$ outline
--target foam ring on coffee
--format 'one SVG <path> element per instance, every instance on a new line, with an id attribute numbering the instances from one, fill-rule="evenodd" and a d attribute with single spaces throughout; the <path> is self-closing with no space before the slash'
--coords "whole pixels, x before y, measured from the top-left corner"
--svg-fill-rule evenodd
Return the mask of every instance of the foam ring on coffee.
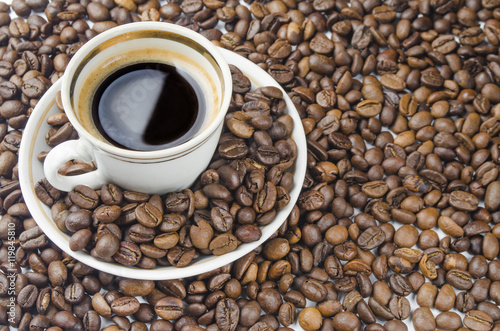
<path id="1" fill-rule="evenodd" d="M 183 36 L 173 33 L 158 31 L 138 31 L 113 38 L 97 47 L 85 58 L 77 69 L 74 78 L 71 83 L 71 91 L 80 91 L 70 96 L 71 107 L 78 109 L 76 113 L 79 121 L 87 132 L 105 142 L 108 142 L 99 132 L 95 126 L 92 116 L 92 104 L 95 92 L 107 77 L 118 70 L 137 63 L 153 62 L 167 64 L 179 68 L 189 74 L 186 78 L 191 85 L 198 85 L 203 91 L 204 100 L 200 100 L 207 108 L 203 113 L 202 123 L 198 125 L 199 129 L 195 136 L 207 128 L 216 117 L 220 107 L 224 86 L 222 78 L 222 74 L 213 58 L 202 46 Z M 136 50 L 137 42 L 141 38 L 141 48 Z M 212 77 L 219 77 L 218 81 L 213 81 Z"/>

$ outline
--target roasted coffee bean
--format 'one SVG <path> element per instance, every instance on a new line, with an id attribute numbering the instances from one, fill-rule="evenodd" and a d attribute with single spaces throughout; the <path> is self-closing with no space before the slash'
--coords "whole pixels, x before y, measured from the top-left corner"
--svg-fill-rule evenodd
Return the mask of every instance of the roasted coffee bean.
<path id="1" fill-rule="evenodd" d="M 407 278 L 399 274 L 392 274 L 389 278 L 389 284 L 391 288 L 391 289 L 395 294 L 403 296 L 407 296 L 412 292 L 412 288 Z"/>
<path id="2" fill-rule="evenodd" d="M 324 201 L 324 197 L 320 192 L 316 191 L 308 191 L 300 195 L 298 202 L 299 207 L 300 207 L 306 210 L 313 210 L 318 209 L 323 205 Z"/>
<path id="3" fill-rule="evenodd" d="M 80 283 L 73 283 L 66 288 L 64 296 L 66 300 L 67 301 L 72 304 L 77 304 L 81 302 L 82 302 L 84 296 L 85 290 L 82 284 Z"/>
<path id="4" fill-rule="evenodd" d="M 91 310 L 87 311 L 82 319 L 84 329 L 87 330 L 99 330 L 101 326 L 101 320 L 99 315 L 94 310 Z"/>
<path id="5" fill-rule="evenodd" d="M 272 261 L 280 260 L 281 259 L 287 255 L 290 250 L 290 246 L 288 241 L 285 239 L 281 238 L 271 239 L 268 243 L 267 242 L 263 248 L 263 253 L 266 258 Z"/>
<path id="6" fill-rule="evenodd" d="M 486 313 L 495 320 L 498 320 L 499 312 L 498 306 L 497 306 L 491 302 L 486 301 L 482 302 L 477 305 L 477 309 L 482 311 Z"/>
<path id="7" fill-rule="evenodd" d="M 455 269 L 451 269 L 451 270 L 447 272 L 446 277 L 447 282 L 454 287 L 460 290 L 467 290 L 471 288 L 472 286 L 472 278 L 468 272 L 463 270 Z"/>
<path id="8" fill-rule="evenodd" d="M 147 227 L 156 227 L 161 223 L 162 219 L 162 214 L 160 210 L 150 203 L 142 203 L 135 208 L 135 216 L 138 222 Z"/>
<path id="9" fill-rule="evenodd" d="M 22 248 L 28 250 L 41 248 L 47 245 L 48 241 L 46 236 L 38 226 L 32 228 L 21 233 L 19 236 L 20 243 Z"/>
<path id="10" fill-rule="evenodd" d="M 155 233 L 154 229 L 150 228 L 148 228 L 140 224 L 133 224 L 128 230 L 128 236 L 131 241 L 137 244 L 148 243 L 154 240 L 155 238 Z"/>
<path id="11" fill-rule="evenodd" d="M 317 309 L 313 307 L 308 307 L 300 311 L 298 318 L 299 325 L 305 330 L 308 331 L 316 330 L 320 328 L 322 324 L 323 323 L 321 314 L 318 309 Z M 341 324 L 344 321 L 340 321 Z"/>
<path id="12" fill-rule="evenodd" d="M 106 184 L 101 188 L 100 192 L 100 196 L 102 201 L 107 205 L 120 205 L 123 200 L 123 194 L 121 189 L 117 186 L 113 184 Z"/>
<path id="13" fill-rule="evenodd" d="M 240 308 L 234 300 L 229 298 L 226 298 L 219 301 L 215 309 L 215 320 L 220 330 L 228 330 L 230 331 L 235 330 L 238 324 L 240 315 Z"/>
<path id="14" fill-rule="evenodd" d="M 249 301 L 242 306 L 240 310 L 240 314 L 241 316 L 239 320 L 240 324 L 247 327 L 251 326 L 257 322 L 260 316 L 261 308 L 257 301 Z"/>
<path id="15" fill-rule="evenodd" d="M 177 246 L 175 246 L 168 251 L 167 255 L 167 259 L 170 264 L 175 266 L 178 267 L 183 267 L 188 265 L 194 259 L 195 251 L 194 249 L 190 248 L 184 248 Z"/>
<path id="16" fill-rule="evenodd" d="M 105 234 L 97 240 L 95 247 L 93 250 L 95 252 L 95 256 L 105 259 L 111 257 L 117 253 L 120 247 L 120 242 L 118 238 L 114 235 L 110 233 Z"/>
<path id="17" fill-rule="evenodd" d="M 179 318 L 183 314 L 184 304 L 181 299 L 176 298 L 167 296 L 160 299 L 155 305 L 155 311 L 158 316 L 163 319 L 168 320 L 173 320 Z"/>
<path id="18" fill-rule="evenodd" d="M 300 290 L 301 288 L 301 293 L 308 299 L 315 302 L 320 302 L 324 300 L 327 295 L 327 290 L 325 286 L 320 282 L 314 279 L 306 279 L 302 284 Z"/>
<path id="19" fill-rule="evenodd" d="M 59 200 L 61 196 L 61 191 L 60 191 L 56 189 L 45 179 L 41 179 L 35 186 L 35 192 L 38 198 L 45 204 L 49 206 L 52 206 L 55 202 Z"/>
<path id="20" fill-rule="evenodd" d="M 262 232 L 260 228 L 254 225 L 250 224 L 246 225 L 244 225 L 237 228 L 235 232 L 235 236 L 242 242 L 252 242 L 256 241 L 260 239 L 262 235 Z"/>
<path id="21" fill-rule="evenodd" d="M 270 182 L 266 182 L 261 190 L 256 194 L 253 206 L 255 211 L 259 213 L 265 213 L 271 210 L 274 206 L 276 202 L 277 198 L 277 191 L 275 185 Z"/>
<path id="22" fill-rule="evenodd" d="M 403 320 L 409 317 L 411 310 L 411 306 L 409 300 L 404 297 L 400 296 L 396 296 L 391 299 L 389 303 L 389 307 L 392 313 L 396 319 L 400 319 Z"/>
<path id="23" fill-rule="evenodd" d="M 20 307 L 24 309 L 27 309 L 32 307 L 35 303 L 37 299 L 38 295 L 38 289 L 33 285 L 29 285 L 25 287 L 19 292 L 19 294 L 17 300 Z"/>
<path id="24" fill-rule="evenodd" d="M 93 209 L 98 206 L 99 201 L 99 197 L 95 191 L 88 187 L 82 185 L 78 185 L 69 193 L 69 197 L 71 201 L 82 208 L 87 209 Z"/>
<path id="25" fill-rule="evenodd" d="M 375 100 L 365 100 L 357 104 L 356 111 L 360 116 L 367 117 L 374 117 L 380 114 L 381 110 L 382 110 L 382 106 L 380 102 Z"/>
<path id="26" fill-rule="evenodd" d="M 48 274 L 49 280 L 52 286 L 60 286 L 64 285 L 68 277 L 68 272 L 66 266 L 63 262 L 56 260 L 55 260 L 51 262 L 50 263 L 48 267 Z"/>
<path id="27" fill-rule="evenodd" d="M 21 91 L 27 96 L 30 98 L 37 98 L 41 97 L 46 90 L 45 84 L 40 80 L 36 78 L 32 78 L 24 82 L 21 87 Z"/>
<path id="28" fill-rule="evenodd" d="M 237 140 L 231 140 L 221 144 L 219 148 L 219 152 L 224 158 L 229 159 L 240 159 L 246 156 L 248 152 L 248 147 L 244 142 Z M 245 128 L 235 123 L 233 123 L 232 126 L 238 127 L 239 131 L 235 131 L 234 133 L 239 136 L 248 137 L 250 136 L 252 132 L 245 134 L 240 131 L 244 129 Z M 249 127 L 248 130 L 252 130 Z"/>
<path id="29" fill-rule="evenodd" d="M 180 213 L 186 210 L 189 206 L 189 198 L 186 194 L 182 193 L 169 193 L 165 199 L 165 207 L 166 211 L 173 213 Z M 152 217 L 153 211 L 149 211 L 145 204 L 144 209 L 145 212 L 150 214 L 149 217 Z M 155 218 L 159 213 L 154 212 Z"/>
<path id="30" fill-rule="evenodd" d="M 137 312 L 140 306 L 140 304 L 136 298 L 124 296 L 117 299 L 112 302 L 110 306 L 113 313 L 114 313 L 119 316 L 128 316 L 133 314 Z"/>
<path id="31" fill-rule="evenodd" d="M 295 323 L 297 318 L 296 315 L 296 310 L 295 306 L 291 303 L 287 302 L 284 302 L 280 307 L 279 311 L 278 316 L 280 323 L 287 327 Z"/>
<path id="32" fill-rule="evenodd" d="M 237 238 L 234 236 L 230 234 L 221 234 L 213 239 L 210 243 L 209 245 L 209 249 L 213 252 L 214 255 L 221 255 L 227 253 L 236 249 L 237 247 Z"/>
<path id="33" fill-rule="evenodd" d="M 421 308 L 417 308 L 413 314 L 412 320 L 415 330 L 433 330 L 437 327 L 436 326 L 435 320 L 433 315 L 429 308 L 423 307 L 419 307 Z"/>
<path id="34" fill-rule="evenodd" d="M 469 311 L 473 309 L 475 305 L 475 301 L 474 297 L 467 292 L 460 292 L 457 296 L 455 306 L 456 309 L 461 312 L 465 312 Z"/>
<path id="35" fill-rule="evenodd" d="M 142 255 L 142 254 L 138 246 L 130 242 L 122 241 L 119 246 L 118 251 L 112 257 L 119 263 L 125 265 L 136 265 L 139 261 Z"/>
<path id="36" fill-rule="evenodd" d="M 92 222 L 91 213 L 89 210 L 81 209 L 72 213 L 66 216 L 65 222 L 65 228 L 71 232 L 76 232 L 83 229 L 89 228 Z"/>
<path id="37" fill-rule="evenodd" d="M 384 242 L 385 238 L 385 234 L 379 227 L 375 226 L 369 228 L 361 234 L 358 238 L 358 244 L 361 248 L 366 249 L 371 249 L 375 248 L 379 246 Z"/>
<path id="38" fill-rule="evenodd" d="M 211 209 L 210 217 L 211 215 L 212 224 L 215 230 L 223 233 L 225 232 L 229 232 L 232 230 L 233 224 L 233 218 L 229 212 L 219 207 L 215 207 Z"/>
<path id="39" fill-rule="evenodd" d="M 481 311 L 475 310 L 469 310 L 465 315 L 464 320 L 463 318 L 464 324 L 465 326 L 471 329 L 476 330 L 487 330 L 492 328 L 493 324 L 493 320 L 490 316 L 485 313 Z"/>
<path id="40" fill-rule="evenodd" d="M 121 208 L 115 205 L 107 206 L 109 205 L 104 205 L 99 207 L 94 211 L 93 216 L 99 223 L 111 223 L 118 219 L 121 213 Z"/>
<path id="41" fill-rule="evenodd" d="M 450 195 L 450 199 L 449 201 L 452 206 L 460 210 L 471 211 L 477 210 L 477 206 L 479 202 L 476 196 L 473 195 L 469 193 L 461 191 L 453 191 Z"/>

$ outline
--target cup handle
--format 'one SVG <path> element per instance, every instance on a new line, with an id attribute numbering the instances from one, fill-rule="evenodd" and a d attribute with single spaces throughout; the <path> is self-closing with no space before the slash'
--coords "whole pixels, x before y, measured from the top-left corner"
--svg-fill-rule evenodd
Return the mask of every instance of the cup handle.
<path id="1" fill-rule="evenodd" d="M 88 143 L 80 139 L 76 140 L 68 140 L 56 146 L 49 152 L 44 161 L 44 173 L 47 179 L 52 186 L 60 190 L 70 192 L 76 185 L 85 185 L 95 189 L 102 187 L 107 181 L 106 176 L 104 176 L 103 171 L 99 167 L 94 171 L 78 175 L 70 176 L 64 176 L 58 173 L 58 171 L 67 161 L 78 158 L 85 160 L 93 160 L 93 147 Z"/>

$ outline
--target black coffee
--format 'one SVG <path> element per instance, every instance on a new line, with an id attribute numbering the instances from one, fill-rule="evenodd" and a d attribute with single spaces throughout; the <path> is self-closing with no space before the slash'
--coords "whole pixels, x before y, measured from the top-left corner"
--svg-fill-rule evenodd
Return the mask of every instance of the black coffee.
<path id="1" fill-rule="evenodd" d="M 193 81 L 188 81 L 190 76 L 178 68 L 166 64 L 154 63 L 138 63 L 123 68 L 115 72 L 105 79 L 98 88 L 93 100 L 92 110 L 93 120 L 95 125 L 102 136 L 111 143 L 119 147 L 134 150 L 147 151 L 163 149 L 177 145 L 190 139 L 198 132 L 203 121 L 200 113 L 203 106 L 203 99 L 200 94 L 202 89 Z"/>

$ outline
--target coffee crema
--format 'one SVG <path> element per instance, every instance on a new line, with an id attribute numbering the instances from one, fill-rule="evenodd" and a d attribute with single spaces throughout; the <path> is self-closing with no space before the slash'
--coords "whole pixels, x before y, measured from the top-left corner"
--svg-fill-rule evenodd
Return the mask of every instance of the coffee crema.
<path id="1" fill-rule="evenodd" d="M 95 137 L 116 147 L 137 151 L 151 151 L 167 149 L 187 142 L 208 126 L 217 113 L 217 103 L 216 88 L 202 67 L 178 53 L 160 50 L 141 51 L 137 50 L 105 62 L 89 73 L 85 81 L 86 93 L 81 93 L 78 102 L 78 116 L 85 129 Z"/>

